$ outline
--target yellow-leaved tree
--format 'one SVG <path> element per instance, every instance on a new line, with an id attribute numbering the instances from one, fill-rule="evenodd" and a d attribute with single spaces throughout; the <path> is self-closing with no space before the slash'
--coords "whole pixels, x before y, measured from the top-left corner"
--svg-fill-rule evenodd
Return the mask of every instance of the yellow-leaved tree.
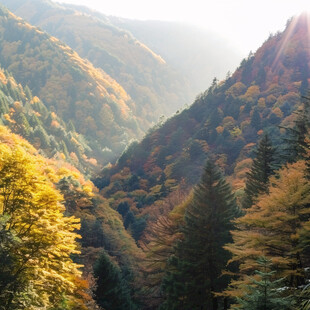
<path id="1" fill-rule="evenodd" d="M 79 220 L 73 217 L 65 217 L 63 213 L 65 209 L 61 202 L 63 198 L 55 188 L 45 171 L 45 164 L 43 158 L 32 153 L 22 143 L 10 145 L 1 141 L 0 146 L 0 309 L 86 309 L 79 295 L 79 291 L 83 285 L 80 276 L 79 266 L 73 262 L 70 256 L 79 253 L 76 240 L 79 236 L 74 232 L 80 227 Z"/>
<path id="2" fill-rule="evenodd" d="M 273 272 L 273 279 L 283 279 L 285 289 L 279 290 L 279 294 L 286 295 L 298 294 L 298 288 L 302 287 L 306 282 L 306 276 L 305 271 L 310 267 L 309 250 L 310 194 L 310 184 L 306 174 L 306 165 L 304 161 L 299 161 L 281 169 L 276 177 L 272 177 L 270 181 L 269 193 L 258 196 L 257 202 L 250 208 L 245 210 L 245 215 L 236 220 L 236 224 L 237 230 L 233 231 L 233 243 L 224 247 L 233 254 L 232 262 L 239 262 L 239 277 L 235 280 L 233 280 L 229 288 L 226 292 L 229 296 L 242 298 L 248 293 L 247 289 L 253 277 L 259 278 L 256 271 L 261 269 L 258 262 L 260 257 L 264 257 L 271 262 L 270 268 Z"/>

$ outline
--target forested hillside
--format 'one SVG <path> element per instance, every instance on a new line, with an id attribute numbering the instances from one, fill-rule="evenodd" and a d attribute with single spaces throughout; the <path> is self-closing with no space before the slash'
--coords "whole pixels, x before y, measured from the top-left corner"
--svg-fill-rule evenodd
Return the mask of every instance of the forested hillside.
<path id="1" fill-rule="evenodd" d="M 38 309 L 44 306 L 51 310 L 55 306 L 63 305 L 63 309 L 94 309 L 95 302 L 92 297 L 95 285 L 92 269 L 99 264 L 100 267 L 114 266 L 114 273 L 108 281 L 114 281 L 109 294 L 120 299 L 123 303 L 124 309 L 130 305 L 134 309 L 135 299 L 134 292 L 139 290 L 137 279 L 140 278 L 137 264 L 143 256 L 130 235 L 125 231 L 119 214 L 110 208 L 106 200 L 98 194 L 96 189 L 90 181 L 85 180 L 82 174 L 72 166 L 63 160 L 47 159 L 41 156 L 28 142 L 0 126 L 1 155 L 0 168 L 1 181 L 0 231 L 0 255 L 1 259 L 0 270 L 0 309 Z M 101 297 L 94 295 L 96 299 Z"/>
<path id="2" fill-rule="evenodd" d="M 244 60 L 232 76 L 221 82 L 215 81 L 207 91 L 199 96 L 192 106 L 156 127 L 139 143 L 132 144 L 111 169 L 105 169 L 95 182 L 101 189 L 101 193 L 109 199 L 111 206 L 122 215 L 125 227 L 129 230 L 143 248 L 147 258 L 143 263 L 145 275 L 144 290 L 142 294 L 146 309 L 176 310 L 181 309 L 309 309 L 309 233 L 310 213 L 309 168 L 310 100 L 308 91 L 310 46 L 308 39 L 308 15 L 304 14 L 289 21 L 285 31 L 271 36 L 255 54 Z M 146 228 L 136 229 L 136 223 L 144 220 Z"/>
<path id="3" fill-rule="evenodd" d="M 194 185 L 198 182 L 206 159 L 210 154 L 214 154 L 216 162 L 226 174 L 233 176 L 233 187 L 237 190 L 243 188 L 245 175 L 251 164 L 252 151 L 258 139 L 264 133 L 268 133 L 274 143 L 280 145 L 286 134 L 281 126 L 291 126 L 296 116 L 293 112 L 301 105 L 300 92 L 307 89 L 309 74 L 307 65 L 309 61 L 309 48 L 306 16 L 301 16 L 291 21 L 284 32 L 271 36 L 255 54 L 242 61 L 240 66 L 232 76 L 221 82 L 215 81 L 207 91 L 199 96 L 191 107 L 176 115 L 163 124 L 153 128 L 141 142 L 132 144 L 111 169 L 103 171 L 96 183 L 102 190 L 103 195 L 109 198 L 115 209 L 125 200 L 129 204 L 133 213 L 138 217 L 156 212 L 159 200 L 165 197 L 183 183 L 185 187 Z M 277 151 L 282 152 L 280 146 Z"/>
<path id="4" fill-rule="evenodd" d="M 1 8 L 0 24 L 1 36 L 0 62 L 3 68 L 12 73 L 18 82 L 29 87 L 34 96 L 38 96 L 50 110 L 60 116 L 65 122 L 73 124 L 77 132 L 83 134 L 88 140 L 92 151 L 92 155 L 102 162 L 106 161 L 122 151 L 130 139 L 141 136 L 143 124 L 134 114 L 135 104 L 121 86 L 109 76 L 101 70 L 95 69 L 91 63 L 80 58 L 78 54 L 57 39 L 28 24 L 3 8 Z"/>
<path id="5" fill-rule="evenodd" d="M 87 156 L 93 153 L 86 140 L 82 135 L 77 133 L 72 122 L 66 124 L 55 112 L 51 112 L 38 97 L 34 96 L 27 85 L 24 89 L 21 84 L 18 84 L 12 75 L 0 69 L 0 113 L 1 125 L 8 127 L 11 131 L 20 135 L 26 139 L 37 149 L 48 158 L 62 159 L 73 165 L 86 174 L 97 169 L 97 161 L 93 158 Z"/>
<path id="6" fill-rule="evenodd" d="M 198 96 L 192 105 L 150 129 L 144 138 L 129 145 L 130 140 L 139 138 L 154 119 L 163 112 L 162 107 L 172 104 L 165 112 L 169 113 L 188 89 L 179 92 L 182 79 L 176 76 L 175 84 L 169 82 L 175 73 L 160 56 L 150 50 L 128 32 L 114 26 L 121 22 L 133 31 L 137 24 L 126 20 L 110 18 L 87 9 L 61 5 L 45 0 L 3 1 L 33 22 L 56 34 L 101 68 L 97 68 L 64 43 L 17 17 L 4 7 L 0 9 L 0 310 L 238 310 L 310 310 L 310 111 L 309 68 L 310 62 L 309 15 L 303 14 L 290 20 L 284 32 L 271 35 L 257 51 L 242 62 L 235 72 L 222 81 L 214 79 L 209 88 Z M 142 23 L 147 34 L 155 26 L 153 41 L 155 45 L 158 23 Z M 117 161 L 102 169 L 102 165 L 115 158 L 120 153 Z M 120 76 L 124 83 L 124 89 L 117 81 Z"/>
<path id="7" fill-rule="evenodd" d="M 38 26 L 67 44 L 81 56 L 88 59 L 97 67 L 101 68 L 121 85 L 136 103 L 133 113 L 144 119 L 144 129 L 146 129 L 163 115 L 171 115 L 195 96 L 196 90 L 190 88 L 188 78 L 174 70 L 160 55 L 155 53 L 141 41 L 137 40 L 130 32 L 114 25 L 104 16 L 84 8 L 58 4 L 48 0 L 30 0 L 24 1 L 16 0 L 0 1 L 16 14 L 34 25 Z"/>

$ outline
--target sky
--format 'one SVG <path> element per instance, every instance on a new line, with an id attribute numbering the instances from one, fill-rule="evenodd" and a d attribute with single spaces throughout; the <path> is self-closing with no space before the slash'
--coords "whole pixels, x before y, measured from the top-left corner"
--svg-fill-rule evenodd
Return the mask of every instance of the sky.
<path id="1" fill-rule="evenodd" d="M 111 0 L 55 0 L 61 2 L 84 5 L 108 15 L 144 20 L 154 20 L 179 21 L 194 24 L 213 32 L 214 32 L 227 39 L 231 45 L 246 57 L 250 51 L 255 52 L 269 36 L 272 33 L 284 30 L 287 20 L 291 17 L 304 11 L 310 11 L 310 0 L 200 0 Z"/>

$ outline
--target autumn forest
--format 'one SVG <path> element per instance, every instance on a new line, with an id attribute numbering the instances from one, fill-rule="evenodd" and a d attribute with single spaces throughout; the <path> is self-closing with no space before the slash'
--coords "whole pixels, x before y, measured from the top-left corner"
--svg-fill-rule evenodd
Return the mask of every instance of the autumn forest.
<path id="1" fill-rule="evenodd" d="M 45 0 L 0 0 L 0 310 L 310 310 L 310 15 L 303 13 L 288 20 L 284 31 L 271 34 L 254 53 L 243 59 L 229 49 L 225 42 L 207 35 L 205 42 L 196 28 L 175 23 L 130 20 L 106 15 L 85 7 Z M 234 73 L 224 71 L 237 59 L 240 63 Z M 227 75 L 224 79 L 213 78 L 217 73 Z"/>

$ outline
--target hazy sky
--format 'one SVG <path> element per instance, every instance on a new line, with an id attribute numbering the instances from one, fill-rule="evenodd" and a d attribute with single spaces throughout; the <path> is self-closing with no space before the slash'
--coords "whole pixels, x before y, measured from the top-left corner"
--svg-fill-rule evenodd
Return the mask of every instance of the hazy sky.
<path id="1" fill-rule="evenodd" d="M 136 19 L 148 19 L 182 21 L 192 23 L 216 32 L 229 39 L 233 45 L 241 51 L 246 56 L 252 50 L 253 52 L 268 38 L 269 34 L 284 29 L 287 20 L 294 15 L 304 11 L 310 11 L 310 0 L 186 0 L 94 0 L 57 0 L 57 2 L 63 2 L 84 5 L 100 11 L 105 14 Z"/>

